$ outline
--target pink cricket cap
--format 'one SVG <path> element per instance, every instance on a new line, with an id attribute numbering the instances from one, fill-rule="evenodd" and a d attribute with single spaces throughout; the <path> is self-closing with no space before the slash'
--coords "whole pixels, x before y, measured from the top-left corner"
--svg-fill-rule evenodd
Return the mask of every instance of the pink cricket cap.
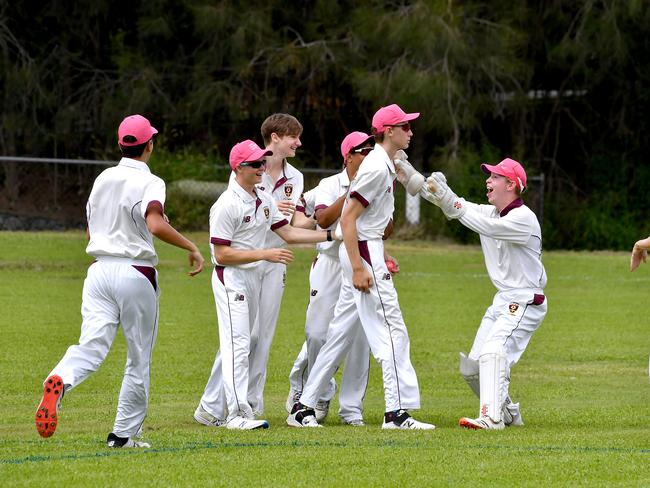
<path id="1" fill-rule="evenodd" d="M 356 148 L 370 141 L 374 143 L 374 137 L 367 134 L 359 131 L 355 131 L 347 135 L 343 140 L 341 144 L 341 153 L 344 160 L 351 150 Z"/>
<path id="2" fill-rule="evenodd" d="M 420 113 L 406 113 L 396 104 L 392 104 L 381 108 L 374 114 L 372 121 L 372 127 L 379 133 L 383 132 L 386 127 L 401 124 L 415 119 L 419 117 Z"/>
<path id="3" fill-rule="evenodd" d="M 157 134 L 158 130 L 152 127 L 148 119 L 140 115 L 132 115 L 126 117 L 119 126 L 118 131 L 118 143 L 123 146 L 133 146 L 146 143 L 151 139 L 153 135 Z M 135 137 L 135 141 L 131 142 L 124 142 L 124 136 L 131 136 Z"/>
<path id="4" fill-rule="evenodd" d="M 229 158 L 229 163 L 232 170 L 239 166 L 241 163 L 249 161 L 258 161 L 263 157 L 273 155 L 272 151 L 260 148 L 255 142 L 249 139 L 235 144 L 231 150 Z"/>
<path id="5" fill-rule="evenodd" d="M 522 165 L 518 162 L 510 158 L 506 158 L 496 165 L 481 164 L 481 170 L 488 175 L 494 173 L 505 177 L 516 183 L 520 191 L 525 191 L 527 179 L 526 173 Z"/>

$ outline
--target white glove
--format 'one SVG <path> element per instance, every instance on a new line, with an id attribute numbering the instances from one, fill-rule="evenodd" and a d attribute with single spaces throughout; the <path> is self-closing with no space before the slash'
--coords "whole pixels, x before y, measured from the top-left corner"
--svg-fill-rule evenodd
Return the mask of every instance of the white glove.
<path id="1" fill-rule="evenodd" d="M 448 219 L 456 219 L 460 218 L 465 214 L 466 210 L 465 200 L 457 196 L 449 187 L 446 182 L 446 177 L 441 172 L 436 172 L 431 174 L 427 179 L 425 184 L 420 191 L 420 195 L 425 199 L 433 203 L 440 208 Z"/>
<path id="2" fill-rule="evenodd" d="M 406 153 L 402 150 L 398 150 L 395 154 L 394 160 L 397 170 L 397 179 L 406 189 L 409 194 L 413 196 L 418 194 L 418 193 L 423 186 L 425 182 L 424 176 L 415 169 L 408 161 Z"/>

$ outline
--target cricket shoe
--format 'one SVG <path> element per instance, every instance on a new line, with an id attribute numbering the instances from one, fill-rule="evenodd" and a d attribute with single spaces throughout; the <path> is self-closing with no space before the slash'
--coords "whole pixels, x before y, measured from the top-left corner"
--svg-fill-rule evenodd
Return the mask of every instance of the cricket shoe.
<path id="1" fill-rule="evenodd" d="M 226 425 L 226 420 L 218 418 L 207 412 L 200 404 L 195 411 L 193 417 L 195 421 L 203 425 L 210 427 L 221 427 Z"/>
<path id="2" fill-rule="evenodd" d="M 358 419 L 347 420 L 343 420 L 343 424 L 356 427 L 360 427 L 365 426 L 363 419 L 362 419 L 356 418 Z"/>
<path id="3" fill-rule="evenodd" d="M 141 441 L 137 441 L 129 437 L 119 437 L 115 434 L 111 432 L 107 438 L 107 447 L 112 448 L 150 448 L 151 446 L 149 443 Z"/>
<path id="4" fill-rule="evenodd" d="M 227 421 L 226 426 L 228 429 L 235 430 L 248 430 L 265 429 L 269 428 L 269 423 L 265 420 L 259 420 L 248 418 L 241 416 L 235 416 Z"/>
<path id="5" fill-rule="evenodd" d="M 435 429 L 435 425 L 418 421 L 411 417 L 409 413 L 405 410 L 401 410 L 394 412 L 389 412 L 385 414 L 384 421 L 382 425 L 382 429 L 391 430 L 431 430 Z"/>
<path id="6" fill-rule="evenodd" d="M 62 378 L 57 375 L 52 375 L 46 379 L 44 386 L 44 390 L 42 399 L 37 409 L 35 416 L 35 422 L 36 428 L 41 437 L 47 438 L 52 436 L 57 428 L 58 420 L 58 416 L 57 411 L 60 407 L 60 403 L 64 393 L 64 386 Z"/>
<path id="7" fill-rule="evenodd" d="M 302 392 L 295 390 L 291 388 L 286 401 L 285 406 L 287 413 L 291 413 L 294 405 L 299 402 L 301 395 Z"/>
<path id="8" fill-rule="evenodd" d="M 520 412 L 520 403 L 511 403 L 506 405 L 505 405 L 502 411 L 503 421 L 506 427 L 520 426 L 524 425 L 523 419 Z"/>
<path id="9" fill-rule="evenodd" d="M 300 403 L 296 403 L 292 408 L 292 412 L 287 418 L 287 424 L 292 427 L 322 427 L 317 421 L 314 409 L 308 407 Z"/>
<path id="10" fill-rule="evenodd" d="M 316 420 L 320 423 L 324 421 L 328 414 L 329 410 L 330 401 L 318 401 L 314 409 Z"/>
<path id="11" fill-rule="evenodd" d="M 494 422 L 489 416 L 482 416 L 476 419 L 464 417 L 459 420 L 459 426 L 470 429 L 477 430 L 501 430 L 505 428 L 504 421 Z"/>

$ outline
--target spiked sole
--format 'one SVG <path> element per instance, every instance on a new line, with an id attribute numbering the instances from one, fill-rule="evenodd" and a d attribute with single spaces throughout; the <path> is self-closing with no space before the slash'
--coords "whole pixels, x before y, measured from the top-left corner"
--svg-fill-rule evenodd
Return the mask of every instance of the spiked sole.
<path id="1" fill-rule="evenodd" d="M 63 380 L 57 375 L 52 375 L 46 381 L 44 385 L 44 390 L 43 397 L 37 410 L 35 416 L 35 422 L 36 428 L 41 437 L 47 438 L 52 436 L 56 429 L 58 423 L 57 406 L 59 400 L 63 392 Z"/>

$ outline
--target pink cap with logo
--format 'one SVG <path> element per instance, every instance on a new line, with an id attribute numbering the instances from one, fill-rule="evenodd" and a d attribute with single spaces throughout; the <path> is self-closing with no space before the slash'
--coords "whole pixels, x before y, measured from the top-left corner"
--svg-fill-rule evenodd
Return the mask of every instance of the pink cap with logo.
<path id="1" fill-rule="evenodd" d="M 392 104 L 381 108 L 374 114 L 372 121 L 372 127 L 379 133 L 383 132 L 386 128 L 386 127 L 398 125 L 415 119 L 419 117 L 420 113 L 406 113 L 396 104 Z"/>
<path id="2" fill-rule="evenodd" d="M 263 157 L 273 155 L 272 151 L 260 148 L 255 142 L 249 139 L 235 144 L 231 150 L 229 158 L 229 162 L 231 169 L 234 169 L 244 162 L 251 162 L 260 160 Z"/>
<path id="3" fill-rule="evenodd" d="M 526 173 L 522 165 L 518 162 L 510 158 L 506 158 L 496 165 L 482 164 L 481 166 L 481 170 L 488 175 L 492 173 L 503 176 L 516 183 L 520 191 L 525 190 L 527 181 Z"/>
<path id="4" fill-rule="evenodd" d="M 126 117 L 119 126 L 118 131 L 118 143 L 123 146 L 133 146 L 143 144 L 149 141 L 158 132 L 156 128 L 152 127 L 148 119 L 140 115 L 132 115 Z M 128 142 L 123 139 L 128 136 L 131 136 L 136 139 Z"/>
<path id="5" fill-rule="evenodd" d="M 359 131 L 355 131 L 347 135 L 343 140 L 341 144 L 341 153 L 343 157 L 344 161 L 351 150 L 357 147 L 369 142 L 374 144 L 374 137 L 367 134 Z"/>

